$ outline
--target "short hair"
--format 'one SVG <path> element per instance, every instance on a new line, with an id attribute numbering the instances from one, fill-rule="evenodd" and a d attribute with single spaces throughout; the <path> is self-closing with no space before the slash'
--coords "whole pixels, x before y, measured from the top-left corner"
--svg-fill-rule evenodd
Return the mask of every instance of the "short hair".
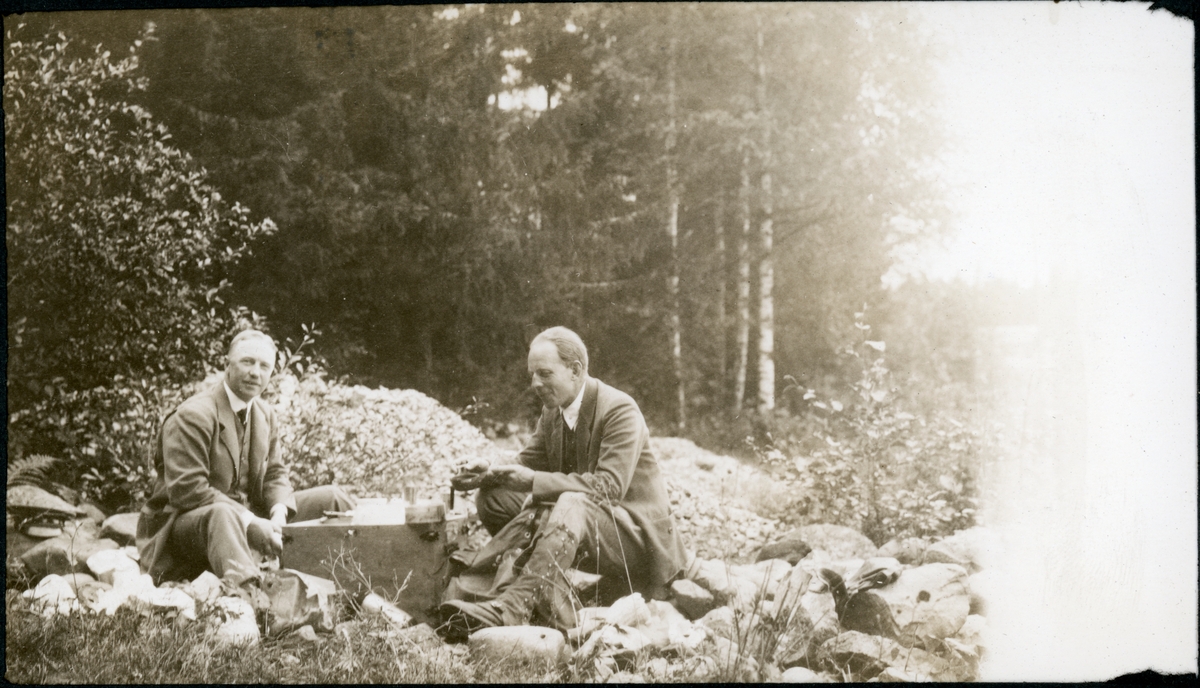
<path id="1" fill-rule="evenodd" d="M 253 329 L 247 329 L 240 332 L 231 340 L 227 350 L 227 356 L 230 356 L 237 345 L 242 342 L 253 339 L 259 339 L 264 340 L 269 343 L 273 351 L 277 354 L 278 350 L 273 338 L 261 331 Z"/>
<path id="2" fill-rule="evenodd" d="M 569 367 L 575 360 L 580 362 L 585 374 L 588 370 L 588 356 L 586 347 L 577 333 L 565 327 L 556 326 L 547 329 L 535 336 L 531 344 L 540 341 L 548 341 L 555 345 L 560 359 L 564 365 Z"/>

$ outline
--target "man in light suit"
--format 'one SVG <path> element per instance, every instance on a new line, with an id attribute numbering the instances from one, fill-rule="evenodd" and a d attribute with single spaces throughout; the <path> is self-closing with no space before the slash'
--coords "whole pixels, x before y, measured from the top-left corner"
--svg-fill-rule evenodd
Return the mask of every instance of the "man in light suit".
<path id="1" fill-rule="evenodd" d="M 525 564 L 509 583 L 496 583 L 494 600 L 449 599 L 442 604 L 443 634 L 458 640 L 481 627 L 524 624 L 535 612 L 545 623 L 568 629 L 575 624 L 570 587 L 564 572 L 573 567 L 621 580 L 628 590 L 654 598 L 664 598 L 669 584 L 686 565 L 686 554 L 671 514 L 670 503 L 657 461 L 649 445 L 649 431 L 638 405 L 626 394 L 588 375 L 587 350 L 579 336 L 568 328 L 553 327 L 536 336 L 529 347 L 528 366 L 533 388 L 543 402 L 543 410 L 530 443 L 519 453 L 517 464 L 492 466 L 458 487 L 482 486 L 476 501 L 481 519 L 495 537 L 472 559 L 468 570 L 495 570 L 502 577 L 505 561 Z"/>
<path id="2" fill-rule="evenodd" d="M 236 585 L 260 578 L 258 553 L 276 555 L 282 550 L 282 526 L 290 520 L 318 519 L 324 510 L 346 511 L 354 508 L 354 500 L 334 485 L 294 492 L 279 450 L 275 411 L 258 397 L 265 389 L 275 367 L 277 350 L 271 337 L 257 330 L 245 330 L 234 337 L 228 349 L 227 366 L 222 383 L 183 402 L 164 420 L 155 454 L 156 483 L 138 521 L 137 540 L 141 566 L 156 581 L 190 579 L 207 569 Z"/>

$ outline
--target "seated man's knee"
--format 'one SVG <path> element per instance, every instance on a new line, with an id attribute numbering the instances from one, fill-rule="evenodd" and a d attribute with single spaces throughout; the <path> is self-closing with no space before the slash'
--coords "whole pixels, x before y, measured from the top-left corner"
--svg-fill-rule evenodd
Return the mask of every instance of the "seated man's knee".
<path id="1" fill-rule="evenodd" d="M 563 492 L 556 501 L 554 512 L 566 512 L 577 513 L 586 512 L 592 503 L 590 497 L 585 492 Z"/>
<path id="2" fill-rule="evenodd" d="M 221 502 L 217 502 L 201 508 L 205 509 L 204 517 L 207 531 L 211 535 L 234 531 L 244 532 L 241 517 L 241 510 L 232 504 Z"/>
<path id="3" fill-rule="evenodd" d="M 501 488 L 481 488 L 477 494 L 475 502 L 478 515 L 481 522 L 490 535 L 494 535 L 514 518 L 519 513 L 526 497 L 527 493 Z"/>

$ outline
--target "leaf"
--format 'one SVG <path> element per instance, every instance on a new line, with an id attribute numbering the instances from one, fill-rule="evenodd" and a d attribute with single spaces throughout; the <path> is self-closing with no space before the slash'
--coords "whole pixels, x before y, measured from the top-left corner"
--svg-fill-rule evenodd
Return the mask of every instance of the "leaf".
<path id="1" fill-rule="evenodd" d="M 878 341 L 866 340 L 864 343 L 874 349 L 881 352 L 885 351 L 886 345 L 884 341 Z"/>
<path id="2" fill-rule="evenodd" d="M 869 393 L 872 399 L 877 402 L 883 402 L 887 395 L 887 392 L 884 390 L 876 390 Z"/>
<path id="3" fill-rule="evenodd" d="M 839 412 L 843 410 L 843 406 L 840 401 L 834 400 L 830 400 L 830 404 L 834 410 Z"/>

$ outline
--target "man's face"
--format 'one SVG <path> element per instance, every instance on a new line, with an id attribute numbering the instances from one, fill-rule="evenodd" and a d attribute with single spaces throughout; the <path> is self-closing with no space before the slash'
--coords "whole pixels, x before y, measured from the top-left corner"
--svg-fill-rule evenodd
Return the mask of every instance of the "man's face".
<path id="1" fill-rule="evenodd" d="M 561 360 L 554 344 L 548 341 L 535 341 L 531 346 L 528 358 L 528 370 L 532 380 L 531 385 L 546 407 L 564 407 L 569 405 L 577 396 L 583 381 L 581 366 L 577 363 L 572 367 L 566 366 Z"/>
<path id="2" fill-rule="evenodd" d="M 275 365 L 275 351 L 269 342 L 263 339 L 248 339 L 239 342 L 229 354 L 226 372 L 226 381 L 230 388 L 238 397 L 247 402 L 262 393 L 269 381 Z"/>

